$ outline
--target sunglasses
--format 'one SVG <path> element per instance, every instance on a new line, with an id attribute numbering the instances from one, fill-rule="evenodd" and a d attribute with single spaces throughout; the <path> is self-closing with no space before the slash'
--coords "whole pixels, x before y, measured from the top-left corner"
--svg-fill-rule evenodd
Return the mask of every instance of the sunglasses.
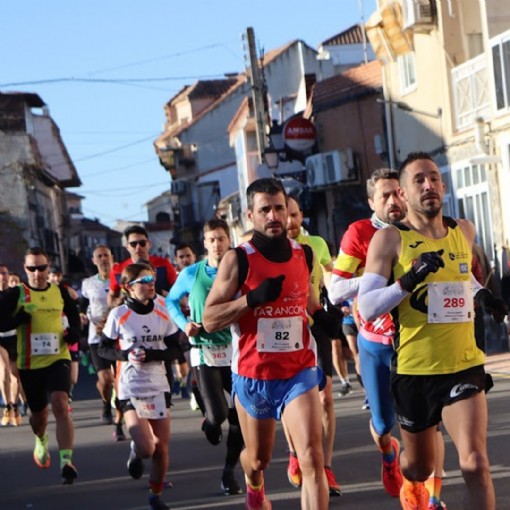
<path id="1" fill-rule="evenodd" d="M 136 241 L 132 241 L 128 242 L 129 246 L 133 248 L 134 248 L 138 245 L 139 245 L 143 248 L 144 247 L 146 247 L 148 241 L 146 240 L 138 240 Z"/>
<path id="2" fill-rule="evenodd" d="M 25 267 L 29 272 L 33 272 L 37 271 L 42 272 L 46 270 L 49 266 L 48 264 L 41 264 L 43 265 L 29 266 L 25 266 Z"/>
<path id="3" fill-rule="evenodd" d="M 155 282 L 155 279 L 153 275 L 147 275 L 129 282 L 128 285 L 133 285 L 137 283 L 142 284 L 149 284 Z"/>

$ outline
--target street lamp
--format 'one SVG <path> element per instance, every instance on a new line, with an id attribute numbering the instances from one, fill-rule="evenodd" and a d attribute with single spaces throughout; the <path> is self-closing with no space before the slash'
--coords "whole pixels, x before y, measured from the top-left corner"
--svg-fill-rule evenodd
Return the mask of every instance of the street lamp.
<path id="1" fill-rule="evenodd" d="M 269 169 L 274 170 L 278 168 L 280 160 L 281 162 L 287 161 L 286 154 L 286 149 L 283 141 L 282 126 L 278 124 L 278 121 L 273 119 L 271 127 L 268 134 L 269 143 L 263 152 L 263 158 L 264 162 Z"/>

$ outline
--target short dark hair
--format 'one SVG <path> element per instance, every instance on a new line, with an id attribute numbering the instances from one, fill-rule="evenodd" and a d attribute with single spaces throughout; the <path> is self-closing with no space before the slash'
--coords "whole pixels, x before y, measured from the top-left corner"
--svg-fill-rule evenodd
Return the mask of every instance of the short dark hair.
<path id="1" fill-rule="evenodd" d="M 31 247 L 27 249 L 25 253 L 24 260 L 26 260 L 26 257 L 30 255 L 36 256 L 41 255 L 45 256 L 48 262 L 50 261 L 49 257 L 45 250 L 41 247 Z"/>
<path id="2" fill-rule="evenodd" d="M 124 231 L 124 235 L 126 240 L 128 239 L 131 234 L 139 234 L 145 236 L 148 240 L 148 235 L 146 229 L 139 225 L 134 225 L 127 227 Z"/>
<path id="3" fill-rule="evenodd" d="M 376 182 L 382 179 L 393 179 L 399 182 L 399 173 L 395 170 L 388 168 L 381 168 L 375 170 L 367 181 L 366 184 L 367 192 L 367 196 L 371 199 L 373 199 L 375 188 Z"/>
<path id="4" fill-rule="evenodd" d="M 192 245 L 188 243 L 179 243 L 175 248 L 174 252 L 177 254 L 177 252 L 182 250 L 189 249 L 196 255 L 196 252 Z"/>
<path id="5" fill-rule="evenodd" d="M 280 180 L 273 178 L 262 178 L 254 181 L 249 185 L 246 191 L 247 197 L 247 205 L 248 209 L 253 210 L 253 203 L 254 195 L 258 193 L 265 193 L 273 196 L 281 192 L 284 196 L 287 203 L 287 194 L 283 185 Z"/>
<path id="6" fill-rule="evenodd" d="M 427 152 L 421 151 L 416 151 L 408 154 L 405 160 L 401 164 L 399 168 L 399 178 L 401 182 L 406 169 L 409 165 L 415 161 L 420 160 L 428 160 L 435 163 L 432 157 Z"/>
<path id="7" fill-rule="evenodd" d="M 218 218 L 212 218 L 204 224 L 203 231 L 204 235 L 207 232 L 220 228 L 224 230 L 228 237 L 230 238 L 230 230 L 228 225 L 226 221 L 222 219 Z"/>

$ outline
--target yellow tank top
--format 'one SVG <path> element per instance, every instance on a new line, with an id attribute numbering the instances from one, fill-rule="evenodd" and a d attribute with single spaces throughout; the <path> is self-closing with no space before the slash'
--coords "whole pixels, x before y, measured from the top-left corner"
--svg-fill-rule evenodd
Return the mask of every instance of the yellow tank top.
<path id="1" fill-rule="evenodd" d="M 63 325 L 62 318 L 64 302 L 58 285 L 51 284 L 46 290 L 34 290 L 24 285 L 19 285 L 20 293 L 18 304 L 18 310 L 22 305 L 32 316 L 30 324 L 17 327 L 18 369 L 35 369 L 47 367 L 59 359 L 71 359 L 68 347 L 63 338 Z"/>
<path id="2" fill-rule="evenodd" d="M 413 262 L 422 253 L 432 251 L 444 250 L 442 257 L 446 266 L 427 276 L 426 280 L 415 289 L 413 293 L 404 299 L 393 313 L 396 329 L 394 343 L 397 354 L 397 374 L 426 375 L 455 373 L 484 363 L 484 354 L 476 345 L 474 334 L 471 277 L 471 250 L 463 233 L 454 220 L 450 218 L 444 218 L 448 228 L 446 237 L 436 240 L 424 236 L 402 224 L 397 224 L 401 238 L 401 253 L 397 263 L 392 270 L 395 281 L 411 268 Z M 463 308 L 459 309 L 459 302 Z"/>

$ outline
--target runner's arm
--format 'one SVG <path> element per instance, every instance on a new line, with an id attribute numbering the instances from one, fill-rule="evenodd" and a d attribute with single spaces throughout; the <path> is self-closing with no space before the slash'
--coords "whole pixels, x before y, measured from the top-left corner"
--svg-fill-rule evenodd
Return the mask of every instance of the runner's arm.
<path id="1" fill-rule="evenodd" d="M 181 351 L 179 344 L 179 336 L 180 332 L 178 331 L 171 335 L 165 337 L 164 340 L 166 347 L 165 349 L 146 349 L 145 362 L 156 361 L 171 361 L 178 358 Z"/>
<path id="2" fill-rule="evenodd" d="M 238 278 L 238 263 L 236 250 L 229 250 L 223 258 L 219 266 L 217 275 L 215 279 L 212 287 L 206 300 L 203 318 L 203 325 L 206 331 L 211 333 L 223 329 L 236 322 L 249 310 L 246 295 L 233 299 L 238 290 L 239 285 Z"/>
<path id="3" fill-rule="evenodd" d="M 357 295 L 359 289 L 360 277 L 345 278 L 337 274 L 333 273 L 331 277 L 328 292 L 329 298 L 333 304 L 337 305 L 342 302 Z"/>
<path id="4" fill-rule="evenodd" d="M 173 320 L 179 328 L 180 330 L 185 331 L 187 325 L 189 321 L 182 311 L 180 304 L 182 297 L 189 295 L 196 274 L 197 266 L 193 265 L 186 268 L 180 272 L 175 282 L 165 300 L 168 311 Z"/>
<path id="5" fill-rule="evenodd" d="M 98 348 L 98 352 L 99 356 L 111 361 L 127 361 L 129 350 L 121 350 L 117 348 L 117 340 L 112 339 L 108 337 L 104 334 L 102 334 Z"/>

